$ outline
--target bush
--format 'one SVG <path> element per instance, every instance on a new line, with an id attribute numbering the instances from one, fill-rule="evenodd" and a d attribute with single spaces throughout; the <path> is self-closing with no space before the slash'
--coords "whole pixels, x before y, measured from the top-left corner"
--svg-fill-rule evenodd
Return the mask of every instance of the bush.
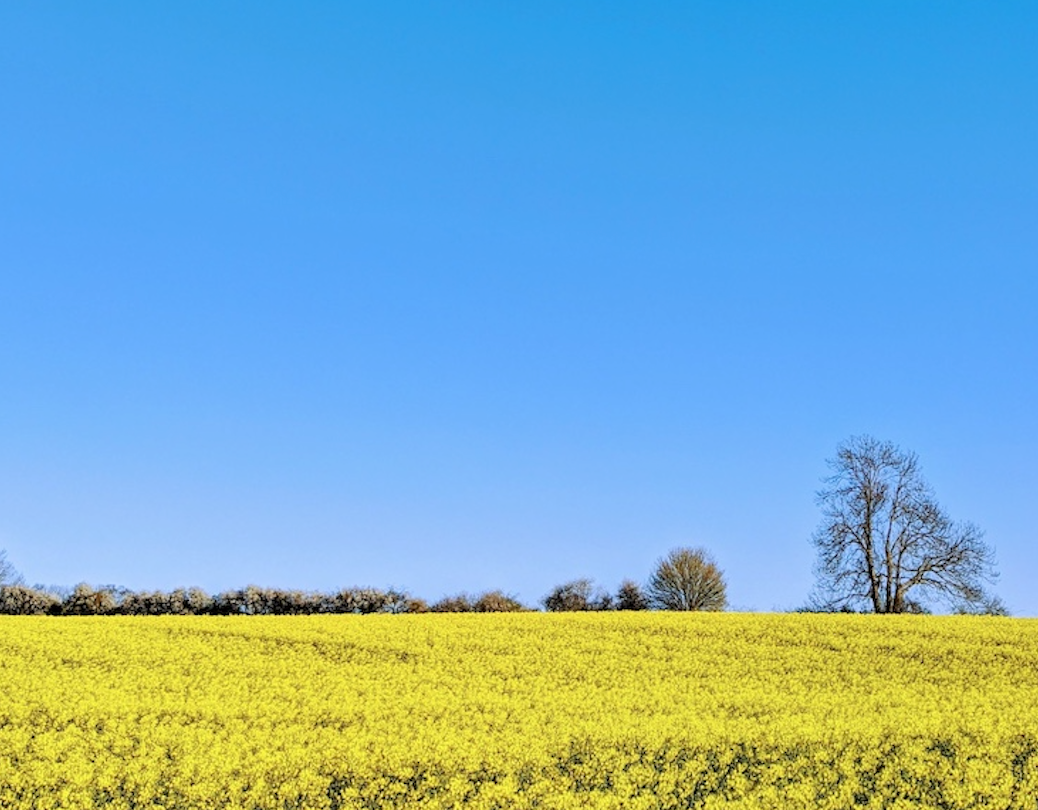
<path id="1" fill-rule="evenodd" d="M 427 602 L 419 597 L 407 596 L 404 601 L 403 610 L 400 612 L 411 613 L 424 613 L 429 612 L 429 606 Z"/>
<path id="2" fill-rule="evenodd" d="M 622 611 L 641 611 L 648 610 L 650 606 L 649 598 L 638 584 L 631 580 L 624 580 L 619 587 L 616 597 L 615 604 L 615 609 Z"/>
<path id="3" fill-rule="evenodd" d="M 506 594 L 499 590 L 485 592 L 480 595 L 471 608 L 476 612 L 485 613 L 510 612 L 520 612 L 528 609 L 512 596 Z"/>
<path id="4" fill-rule="evenodd" d="M 69 615 L 109 615 L 117 612 L 119 605 L 116 590 L 110 587 L 95 588 L 85 583 L 77 584 L 72 592 L 63 602 L 61 606 L 62 613 Z"/>
<path id="5" fill-rule="evenodd" d="M 174 612 L 212 613 L 218 615 L 303 615 L 332 612 L 352 612 L 338 609 L 341 605 L 337 600 L 338 595 L 330 597 L 323 594 L 296 590 L 284 590 L 250 585 L 243 589 L 226 591 L 212 598 L 199 589 L 179 590 L 170 595 Z"/>
<path id="6" fill-rule="evenodd" d="M 124 598 L 120 607 L 120 612 L 126 615 L 165 615 L 171 612 L 168 594 L 158 591 L 153 592 L 135 592 L 128 595 Z"/>
<path id="7" fill-rule="evenodd" d="M 514 597 L 506 594 L 499 590 L 485 592 L 475 597 L 462 593 L 441 598 L 428 609 L 433 612 L 450 613 L 473 613 L 520 612 L 528 609 Z"/>
<path id="8" fill-rule="evenodd" d="M 542 603 L 545 609 L 550 612 L 591 611 L 610 610 L 613 606 L 613 601 L 611 596 L 600 589 L 595 588 L 591 579 L 581 578 L 560 585 L 553 589 L 551 593 L 542 599 Z"/>
<path id="9" fill-rule="evenodd" d="M 666 610 L 697 611 L 701 610 L 714 611 L 723 610 L 727 604 L 726 587 L 722 573 L 708 553 L 704 549 L 680 548 L 673 550 L 664 558 L 659 561 L 649 583 L 648 594 L 653 606 Z"/>
<path id="10" fill-rule="evenodd" d="M 59 613 L 61 609 L 61 601 L 59 597 L 45 590 L 33 588 L 22 585 L 5 585 L 0 587 L 0 614 L 7 615 L 51 615 Z"/>
<path id="11" fill-rule="evenodd" d="M 346 588 L 334 595 L 331 600 L 331 612 L 338 613 L 368 614 L 379 613 L 402 613 L 407 611 L 409 596 L 405 593 L 394 590 L 384 591 L 373 588 Z"/>
<path id="12" fill-rule="evenodd" d="M 429 609 L 431 612 L 444 613 L 465 613 L 474 611 L 474 600 L 464 593 L 443 597 L 432 605 Z"/>
<path id="13" fill-rule="evenodd" d="M 212 597 L 202 589 L 195 587 L 185 589 L 181 588 L 171 592 L 169 601 L 171 613 L 200 615 L 209 612 L 213 601 Z"/>

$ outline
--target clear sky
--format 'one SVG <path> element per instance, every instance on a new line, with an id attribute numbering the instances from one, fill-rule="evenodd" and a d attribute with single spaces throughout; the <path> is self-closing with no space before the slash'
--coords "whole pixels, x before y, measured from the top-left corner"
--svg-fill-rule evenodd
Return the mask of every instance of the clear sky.
<path id="1" fill-rule="evenodd" d="M 646 579 L 656 559 L 677 545 L 706 546 L 725 571 L 734 608 L 772 611 L 802 605 L 812 585 L 814 494 L 839 441 L 866 432 L 916 452 L 944 508 L 985 528 L 1003 571 L 997 590 L 1015 614 L 1038 615 L 1035 460 L 1038 456 L 1038 7 L 1032 2 L 402 2 L 184 3 L 2 3 L 0 19 L 0 546 L 31 584 L 115 583 L 133 588 L 399 586 L 425 598 L 500 587 L 533 605 L 555 584 L 584 575 L 611 589 L 623 578 Z"/>

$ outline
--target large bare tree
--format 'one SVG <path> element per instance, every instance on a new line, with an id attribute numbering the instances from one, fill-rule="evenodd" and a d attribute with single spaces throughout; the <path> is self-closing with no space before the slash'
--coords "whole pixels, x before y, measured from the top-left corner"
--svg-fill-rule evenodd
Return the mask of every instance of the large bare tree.
<path id="1" fill-rule="evenodd" d="M 983 532 L 971 523 L 954 523 L 940 507 L 922 475 L 917 455 L 869 436 L 857 436 L 839 446 L 836 457 L 827 461 L 832 472 L 817 497 L 824 517 L 812 540 L 818 550 L 816 602 L 825 609 L 862 608 L 878 613 L 901 613 L 928 608 L 932 602 L 944 603 L 961 610 L 992 610 L 1000 605 L 984 588 L 995 579 L 993 550 L 983 542 Z"/>

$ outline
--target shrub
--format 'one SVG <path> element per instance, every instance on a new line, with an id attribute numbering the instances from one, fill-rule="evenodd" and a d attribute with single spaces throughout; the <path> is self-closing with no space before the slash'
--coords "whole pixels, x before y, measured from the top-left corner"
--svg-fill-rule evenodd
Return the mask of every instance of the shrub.
<path id="1" fill-rule="evenodd" d="M 649 583 L 648 594 L 652 604 L 659 609 L 691 611 L 705 610 L 712 611 L 723 610 L 727 603 L 726 588 L 722 573 L 708 553 L 704 549 L 680 548 L 673 550 L 664 558 L 659 561 Z"/>
<path id="2" fill-rule="evenodd" d="M 110 587 L 95 588 L 85 583 L 77 584 L 72 592 L 63 602 L 61 608 L 63 613 L 67 615 L 108 615 L 117 612 L 119 605 L 115 589 Z"/>
<path id="3" fill-rule="evenodd" d="M 5 585 L 0 587 L 0 614 L 7 615 L 46 615 L 60 613 L 61 601 L 59 597 L 47 591 L 22 585 Z"/>
<path id="4" fill-rule="evenodd" d="M 410 613 L 424 613 L 429 612 L 430 609 L 428 603 L 424 600 L 418 597 L 408 596 L 405 601 L 403 612 Z"/>
<path id="5" fill-rule="evenodd" d="M 525 611 L 527 608 L 514 597 L 506 594 L 499 590 L 482 593 L 471 607 L 473 611 L 482 613 L 515 612 Z"/>
<path id="6" fill-rule="evenodd" d="M 542 599 L 542 603 L 545 609 L 550 612 L 590 611 L 607 610 L 612 609 L 612 597 L 600 589 L 595 588 L 591 579 L 581 578 L 565 583 L 554 588 L 551 593 Z"/>
<path id="7" fill-rule="evenodd" d="M 200 615 L 206 613 L 211 609 L 213 598 L 201 588 L 192 587 L 186 589 L 182 588 L 174 590 L 170 595 L 170 606 L 171 612 L 176 613 Z"/>
<path id="8" fill-rule="evenodd" d="M 143 591 L 129 594 L 123 599 L 120 608 L 120 612 L 129 615 L 165 615 L 171 612 L 168 595 L 160 591 L 150 592 Z"/>
<path id="9" fill-rule="evenodd" d="M 402 608 L 406 606 L 407 595 L 394 591 L 384 591 L 373 588 L 345 588 L 332 597 L 332 612 L 339 613 L 369 614 L 384 612 L 394 613 L 405 612 Z"/>
<path id="10" fill-rule="evenodd" d="M 446 613 L 465 613 L 474 611 L 474 602 L 465 592 L 451 596 L 445 596 L 433 604 L 429 609 L 431 612 Z"/>
<path id="11" fill-rule="evenodd" d="M 619 587 L 616 597 L 615 604 L 615 609 L 623 611 L 639 611 L 648 610 L 650 606 L 650 602 L 648 597 L 637 583 L 629 579 L 623 581 Z"/>

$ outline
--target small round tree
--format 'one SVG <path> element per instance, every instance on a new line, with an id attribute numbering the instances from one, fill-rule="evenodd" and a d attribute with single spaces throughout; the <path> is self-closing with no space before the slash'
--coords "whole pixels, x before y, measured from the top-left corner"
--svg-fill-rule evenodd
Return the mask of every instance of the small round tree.
<path id="1" fill-rule="evenodd" d="M 719 611 L 724 609 L 727 603 L 725 582 L 721 571 L 707 552 L 698 548 L 679 548 L 673 550 L 658 562 L 655 571 L 649 581 L 647 591 L 652 604 L 656 608 L 666 610 L 699 611 Z"/>
<path id="2" fill-rule="evenodd" d="M 640 586 L 630 579 L 626 579 L 620 584 L 615 601 L 615 609 L 621 611 L 642 611 L 647 610 L 651 607 L 649 599 Z"/>

